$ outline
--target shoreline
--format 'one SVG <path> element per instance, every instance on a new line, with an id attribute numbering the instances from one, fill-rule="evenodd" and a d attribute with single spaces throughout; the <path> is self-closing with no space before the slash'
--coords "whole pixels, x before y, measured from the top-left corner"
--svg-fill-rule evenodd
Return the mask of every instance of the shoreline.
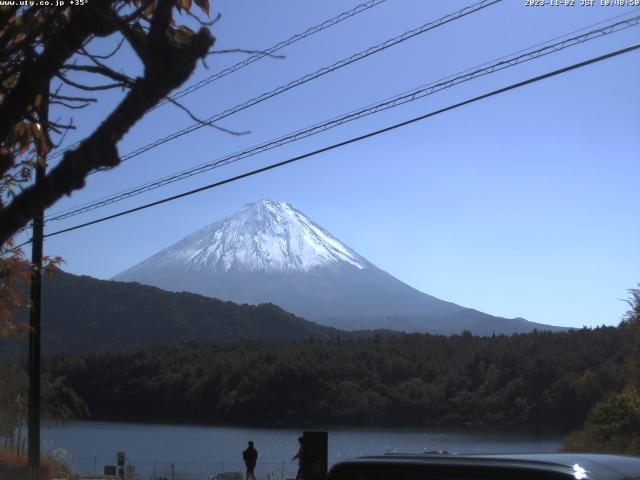
<path id="1" fill-rule="evenodd" d="M 261 426 L 247 426 L 139 423 L 88 420 L 79 420 L 43 432 L 43 438 L 51 451 L 60 450 L 67 455 L 76 472 L 83 473 L 101 469 L 103 465 L 113 465 L 116 453 L 123 450 L 139 474 L 150 476 L 155 472 L 167 472 L 172 463 L 195 478 L 207 478 L 215 473 L 238 468 L 242 466 L 241 452 L 251 439 L 260 453 L 260 465 L 264 471 L 284 468 L 286 475 L 295 475 L 297 465 L 290 461 L 297 449 L 297 439 L 304 430 L 312 430 L 309 425 L 272 428 Z M 445 450 L 452 453 L 487 454 L 516 453 L 544 453 L 557 452 L 563 444 L 563 435 L 548 431 L 535 433 L 530 430 L 481 427 L 434 427 L 430 428 L 338 427 L 315 425 L 329 434 L 328 460 L 330 464 L 346 459 L 389 452 L 420 453 L 426 451 Z"/>
<path id="2" fill-rule="evenodd" d="M 445 423 L 420 425 L 364 424 L 339 424 L 306 422 L 300 423 L 293 422 L 236 423 L 224 423 L 202 422 L 191 420 L 181 420 L 129 419 L 116 418 L 112 419 L 74 419 L 58 425 L 50 426 L 58 429 L 73 424 L 121 425 L 132 426 L 136 425 L 145 426 L 203 428 L 217 428 L 261 430 L 297 430 L 301 431 L 309 430 L 375 432 L 403 433 L 464 433 L 475 434 L 479 433 L 496 434 L 547 435 L 557 437 L 564 437 L 574 430 L 551 425 L 495 424 L 461 424 Z"/>

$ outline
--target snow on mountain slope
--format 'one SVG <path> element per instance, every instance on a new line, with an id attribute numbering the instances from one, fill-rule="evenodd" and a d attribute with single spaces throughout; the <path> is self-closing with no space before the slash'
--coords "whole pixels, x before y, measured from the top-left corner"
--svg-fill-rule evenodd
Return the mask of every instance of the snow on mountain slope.
<path id="1" fill-rule="evenodd" d="M 235 213 L 199 230 L 135 266 L 115 276 L 114 280 L 139 282 L 171 291 L 188 291 L 235 302 L 257 304 L 271 302 L 303 318 L 320 320 L 327 317 L 375 316 L 393 314 L 427 313 L 442 315 L 456 312 L 464 308 L 420 292 L 381 270 L 341 242 L 298 210 L 287 204 L 265 199 L 245 206 Z"/>
<path id="2" fill-rule="evenodd" d="M 479 333 L 496 332 L 528 331 L 538 327 L 533 324 L 495 317 L 436 298 L 413 288 L 372 264 L 289 204 L 263 200 L 245 206 L 236 213 L 205 227 L 116 276 L 114 280 L 138 282 L 177 292 L 187 291 L 234 302 L 254 304 L 273 303 L 303 318 L 347 330 L 365 328 L 385 328 L 409 331 L 458 332 L 468 328 Z"/>
<path id="3" fill-rule="evenodd" d="M 125 276 L 150 267 L 181 267 L 188 271 L 202 271 L 223 272 L 232 271 L 299 272 L 305 272 L 317 267 L 340 263 L 345 263 L 360 269 L 367 268 L 368 262 L 289 204 L 264 199 L 255 203 L 247 205 L 237 212 L 196 232 L 116 277 Z"/>

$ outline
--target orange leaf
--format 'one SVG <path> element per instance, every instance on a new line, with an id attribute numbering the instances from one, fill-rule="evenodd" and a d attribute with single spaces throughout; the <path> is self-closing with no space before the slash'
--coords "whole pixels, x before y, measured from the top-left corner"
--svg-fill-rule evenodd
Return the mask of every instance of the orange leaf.
<path id="1" fill-rule="evenodd" d="M 38 124 L 31 124 L 31 132 L 32 130 L 34 140 L 36 144 L 37 150 L 38 155 L 43 155 L 49 151 L 49 146 L 43 131 L 42 127 Z"/>
<path id="2" fill-rule="evenodd" d="M 27 127 L 25 123 L 23 122 L 18 122 L 14 127 L 14 131 L 16 135 L 16 136 L 20 137 L 20 136 L 24 135 L 25 131 Z"/>
<path id="3" fill-rule="evenodd" d="M 147 18 L 149 18 L 154 11 L 155 9 L 155 3 L 153 2 L 151 2 L 145 9 L 143 12 L 143 16 Z"/>
<path id="4" fill-rule="evenodd" d="M 209 16 L 209 0 L 195 0 L 196 5 L 208 16 Z"/>

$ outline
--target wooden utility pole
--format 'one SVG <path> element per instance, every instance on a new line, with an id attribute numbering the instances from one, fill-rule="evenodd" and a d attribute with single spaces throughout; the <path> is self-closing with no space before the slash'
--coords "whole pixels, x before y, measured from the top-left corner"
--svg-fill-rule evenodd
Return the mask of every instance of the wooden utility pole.
<path id="1" fill-rule="evenodd" d="M 29 363 L 28 435 L 28 463 L 31 480 L 40 480 L 40 432 L 41 410 L 41 305 L 43 247 L 44 209 L 40 209 L 33 217 L 30 299 Z M 42 137 L 48 141 L 48 132 L 49 84 L 46 91 L 42 95 L 39 119 L 39 127 L 42 131 Z M 46 170 L 46 153 L 39 157 L 36 166 L 35 184 L 41 184 L 45 180 Z"/>
<path id="2" fill-rule="evenodd" d="M 324 431 L 303 431 L 302 456 L 302 477 L 306 480 L 323 480 L 327 477 L 328 463 L 328 433 Z"/>

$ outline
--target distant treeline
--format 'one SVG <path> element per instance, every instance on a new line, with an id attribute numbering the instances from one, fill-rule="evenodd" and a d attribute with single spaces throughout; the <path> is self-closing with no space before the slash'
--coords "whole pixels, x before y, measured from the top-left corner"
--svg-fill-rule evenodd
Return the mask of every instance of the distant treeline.
<path id="1" fill-rule="evenodd" d="M 53 356 L 45 361 L 47 377 L 68 386 L 86 401 L 91 418 L 104 420 L 171 421 L 249 424 L 302 423 L 357 425 L 510 424 L 551 425 L 569 429 L 581 426 L 593 406 L 610 394 L 622 390 L 628 378 L 628 355 L 624 332 L 621 328 L 602 327 L 557 333 L 539 332 L 509 336 L 477 337 L 467 333 L 449 337 L 418 334 L 379 337 L 365 341 L 312 341 L 272 344 L 249 341 L 215 345 L 184 343 L 170 347 L 150 347 L 128 353 L 98 353 L 73 357 Z"/>

